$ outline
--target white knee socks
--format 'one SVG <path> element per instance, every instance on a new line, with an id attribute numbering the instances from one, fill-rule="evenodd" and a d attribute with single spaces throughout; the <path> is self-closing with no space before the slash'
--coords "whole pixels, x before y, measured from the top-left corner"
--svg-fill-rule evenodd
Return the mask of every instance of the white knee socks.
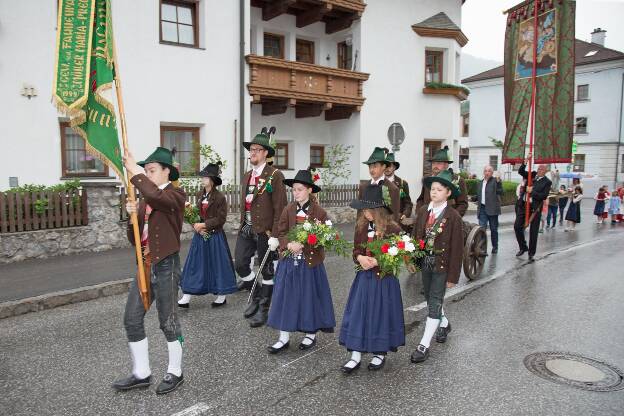
<path id="1" fill-rule="evenodd" d="M 301 342 L 304 345 L 310 345 L 313 343 L 316 336 L 316 334 L 314 333 L 310 333 L 309 335 L 307 332 Z"/>
<path id="2" fill-rule="evenodd" d="M 280 348 L 284 345 L 289 341 L 290 333 L 285 331 L 280 331 L 280 333 L 278 341 L 273 346 L 273 348 Z"/>
<path id="3" fill-rule="evenodd" d="M 178 301 L 178 304 L 188 304 L 190 302 L 191 296 L 190 294 L 183 294 L 182 298 Z"/>
<path id="4" fill-rule="evenodd" d="M 263 279 L 262 281 L 262 285 L 271 285 L 271 287 L 274 283 L 275 282 L 271 279 L 272 280 L 267 280 Z"/>
<path id="5" fill-rule="evenodd" d="M 437 329 L 440 323 L 440 319 L 434 319 L 427 317 L 425 329 L 423 336 L 420 342 L 425 347 L 429 348 L 431 340 Z"/>
<path id="6" fill-rule="evenodd" d="M 151 372 L 149 364 L 149 356 L 148 341 L 146 337 L 143 340 L 135 342 L 129 342 L 129 346 L 131 354 L 133 366 L 133 370 L 132 371 L 133 375 L 139 379 L 143 379 L 151 375 Z"/>
<path id="7" fill-rule="evenodd" d="M 248 281 L 252 281 L 254 279 L 254 275 L 253 271 L 247 276 L 241 277 L 242 280 L 246 282 Z"/>
<path id="8" fill-rule="evenodd" d="M 440 324 L 440 327 L 444 328 L 448 327 L 449 322 L 445 315 L 444 309 L 442 308 L 441 312 L 442 316 Z"/>
<path id="9" fill-rule="evenodd" d="M 224 295 L 218 295 L 216 299 L 213 302 L 217 304 L 223 303 L 225 302 L 226 296 Z"/>
<path id="10" fill-rule="evenodd" d="M 361 360 L 361 353 L 357 351 L 353 351 L 351 357 L 351 361 L 348 361 L 345 365 L 345 367 L 352 368 L 354 368 Z"/>
<path id="11" fill-rule="evenodd" d="M 181 343 L 177 340 L 168 343 L 168 347 L 169 363 L 168 367 L 167 372 L 173 374 L 178 377 L 180 377 L 182 373 L 182 367 L 181 369 L 182 361 L 182 347 Z"/>

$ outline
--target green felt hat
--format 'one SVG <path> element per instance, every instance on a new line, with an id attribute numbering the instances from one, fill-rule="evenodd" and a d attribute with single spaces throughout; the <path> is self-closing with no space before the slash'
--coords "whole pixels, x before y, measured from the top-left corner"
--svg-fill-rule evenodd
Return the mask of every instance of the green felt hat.
<path id="1" fill-rule="evenodd" d="M 451 198 L 455 199 L 462 193 L 457 185 L 453 183 L 453 175 L 452 171 L 448 170 L 443 170 L 436 175 L 425 178 L 424 181 L 425 185 L 429 188 L 431 188 L 431 185 L 434 181 L 440 183 L 447 187 L 451 190 Z"/>
<path id="2" fill-rule="evenodd" d="M 453 163 L 448 154 L 449 150 L 448 146 L 443 146 L 445 147 L 437 151 L 429 161 L 432 162 L 443 162 L 451 164 Z"/>
<path id="3" fill-rule="evenodd" d="M 275 133 L 276 129 L 274 126 L 269 129 L 263 126 L 261 133 L 257 134 L 251 142 L 243 142 L 243 146 L 249 151 L 252 144 L 256 144 L 261 146 L 265 148 L 268 152 L 267 158 L 273 157 L 275 154 L 275 145 L 272 140 L 271 136 Z"/>
<path id="4" fill-rule="evenodd" d="M 379 162 L 386 164 L 389 164 L 388 159 L 387 161 L 388 150 L 387 148 L 375 147 L 374 151 L 373 152 L 367 161 L 363 162 L 363 164 L 370 165 Z"/>
<path id="5" fill-rule="evenodd" d="M 179 172 L 175 165 L 173 154 L 169 149 L 162 147 L 157 147 L 155 151 L 146 159 L 143 161 L 137 162 L 138 166 L 145 167 L 146 164 L 153 163 L 159 163 L 166 166 L 170 169 L 169 177 L 169 181 L 176 181 L 179 177 Z"/>
<path id="6" fill-rule="evenodd" d="M 400 166 L 400 163 L 395 160 L 395 154 L 393 153 L 388 153 L 386 158 L 387 162 L 388 162 L 395 165 L 395 170 L 398 170 Z"/>

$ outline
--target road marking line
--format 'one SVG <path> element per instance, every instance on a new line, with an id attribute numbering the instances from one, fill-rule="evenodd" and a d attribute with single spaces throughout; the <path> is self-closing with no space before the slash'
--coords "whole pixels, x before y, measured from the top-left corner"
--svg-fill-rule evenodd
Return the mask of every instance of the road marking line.
<path id="1" fill-rule="evenodd" d="M 210 408 L 207 404 L 203 402 L 198 403 L 172 415 L 170 416 L 198 416 L 204 414 L 204 412 L 208 411 Z"/>
<path id="2" fill-rule="evenodd" d="M 333 344 L 327 344 L 326 346 L 320 347 L 309 353 L 294 360 L 283 365 L 282 364 L 282 368 L 284 368 L 291 364 L 292 364 L 313 354 L 332 345 Z"/>
<path id="3" fill-rule="evenodd" d="M 521 267 L 529 263 L 524 262 L 510 269 L 497 273 L 490 277 L 482 280 L 471 281 L 465 285 L 459 287 L 455 287 L 446 291 L 444 299 L 450 298 L 458 295 L 464 292 L 474 290 L 497 279 L 502 276 L 512 273 Z M 567 252 L 571 250 L 596 244 L 603 241 L 602 239 L 598 239 L 590 241 L 576 244 L 564 248 L 560 250 L 549 253 L 536 259 L 536 260 L 540 260 L 549 256 Z M 405 308 L 404 311 L 417 312 L 427 307 L 427 301 Z"/>

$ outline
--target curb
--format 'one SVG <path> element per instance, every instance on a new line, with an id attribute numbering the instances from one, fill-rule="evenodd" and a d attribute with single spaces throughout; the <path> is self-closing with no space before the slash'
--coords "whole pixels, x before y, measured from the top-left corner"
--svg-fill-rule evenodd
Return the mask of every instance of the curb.
<path id="1" fill-rule="evenodd" d="M 29 313 L 41 311 L 75 303 L 126 293 L 129 289 L 130 283 L 135 279 L 130 278 L 126 279 L 108 282 L 96 285 L 61 291 L 51 293 L 34 297 L 0 303 L 0 319 L 2 319 Z"/>

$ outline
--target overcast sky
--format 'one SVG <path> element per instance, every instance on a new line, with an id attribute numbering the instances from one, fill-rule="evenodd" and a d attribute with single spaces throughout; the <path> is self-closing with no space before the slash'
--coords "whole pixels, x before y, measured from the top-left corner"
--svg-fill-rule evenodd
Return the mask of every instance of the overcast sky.
<path id="1" fill-rule="evenodd" d="M 521 2 L 521 0 L 467 0 L 462 9 L 462 30 L 469 39 L 468 44 L 463 48 L 463 52 L 477 57 L 495 60 L 503 62 L 504 35 L 506 27 L 506 16 L 502 14 L 503 10 L 507 9 Z M 606 47 L 624 52 L 624 0 L 576 0 L 576 39 L 590 41 L 593 29 L 599 27 L 607 31 L 605 45 Z"/>

